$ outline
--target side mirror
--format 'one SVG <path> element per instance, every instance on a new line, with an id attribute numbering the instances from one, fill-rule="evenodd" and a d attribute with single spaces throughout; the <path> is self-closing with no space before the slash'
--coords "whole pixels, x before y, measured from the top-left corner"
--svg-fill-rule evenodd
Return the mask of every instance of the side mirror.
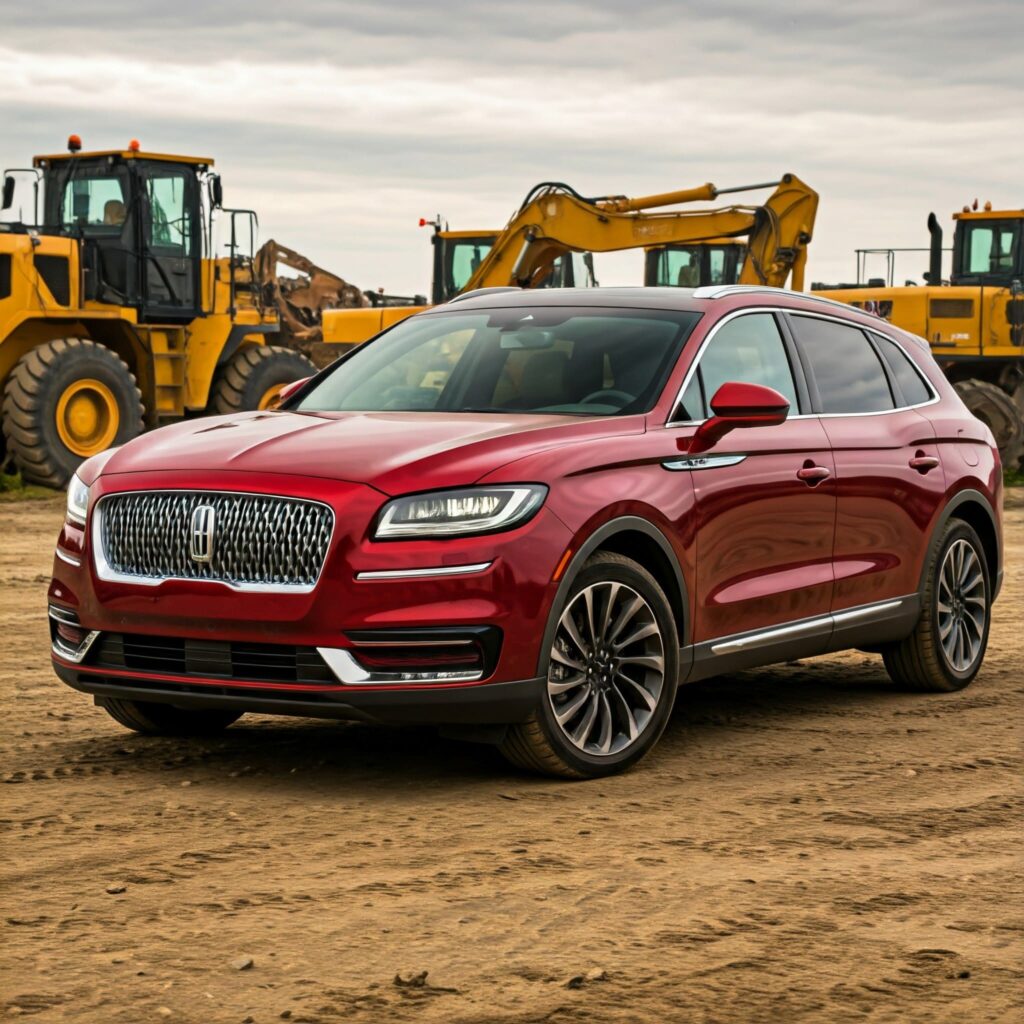
<path id="1" fill-rule="evenodd" d="M 690 443 L 688 453 L 697 454 L 708 450 L 732 429 L 778 425 L 786 420 L 790 406 L 788 400 L 778 392 L 766 386 L 739 382 L 727 382 L 720 387 L 711 400 L 711 408 L 714 415 L 699 426 Z"/>
<path id="2" fill-rule="evenodd" d="M 222 181 L 219 175 L 213 175 L 210 180 L 210 197 L 213 208 L 223 208 L 223 188 Z"/>
<path id="3" fill-rule="evenodd" d="M 313 378 L 307 377 L 289 383 L 284 385 L 279 389 L 276 400 L 275 406 L 279 407 L 295 394 Z"/>
<path id="4" fill-rule="evenodd" d="M 4 179 L 2 193 L 2 204 L 0 204 L 0 209 L 6 210 L 12 208 L 15 189 L 15 181 L 14 177 L 10 175 L 6 175 Z"/>

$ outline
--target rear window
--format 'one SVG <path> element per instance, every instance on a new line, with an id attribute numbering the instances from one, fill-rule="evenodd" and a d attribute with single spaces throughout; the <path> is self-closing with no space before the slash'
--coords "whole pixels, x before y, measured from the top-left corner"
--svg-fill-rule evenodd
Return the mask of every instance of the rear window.
<path id="1" fill-rule="evenodd" d="M 685 341 L 699 317 L 697 313 L 539 306 L 480 311 L 454 311 L 410 318 L 338 363 L 296 407 L 304 411 L 386 411 L 536 413 L 609 417 L 648 411 L 657 399 Z"/>
<path id="2" fill-rule="evenodd" d="M 873 336 L 891 371 L 902 396 L 903 404 L 909 406 L 921 404 L 930 400 L 933 396 L 930 388 L 924 381 L 920 372 L 896 342 L 886 337 L 877 334 Z"/>
<path id="3" fill-rule="evenodd" d="M 790 323 L 816 383 L 823 414 L 851 414 L 887 411 L 896 407 L 882 363 L 865 334 L 858 328 L 810 316 L 790 315 Z"/>

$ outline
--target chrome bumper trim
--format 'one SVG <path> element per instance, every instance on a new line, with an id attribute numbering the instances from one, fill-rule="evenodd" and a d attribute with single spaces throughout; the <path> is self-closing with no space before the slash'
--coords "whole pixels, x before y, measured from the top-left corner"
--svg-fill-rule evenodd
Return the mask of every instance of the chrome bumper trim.
<path id="1" fill-rule="evenodd" d="M 493 565 L 493 561 L 479 563 L 450 566 L 389 570 L 377 570 L 357 572 L 355 576 L 355 580 L 390 580 L 411 578 L 435 577 L 470 574 L 484 571 Z"/>
<path id="2" fill-rule="evenodd" d="M 462 671 L 431 673 L 417 672 L 370 672 L 363 668 L 347 650 L 338 648 L 318 647 L 317 650 L 337 679 L 344 685 L 398 684 L 466 682 L 476 681 L 482 678 L 482 671 Z"/>
<path id="3" fill-rule="evenodd" d="M 57 558 L 74 567 L 81 567 L 81 560 L 63 552 L 58 546 L 55 550 L 55 554 Z"/>

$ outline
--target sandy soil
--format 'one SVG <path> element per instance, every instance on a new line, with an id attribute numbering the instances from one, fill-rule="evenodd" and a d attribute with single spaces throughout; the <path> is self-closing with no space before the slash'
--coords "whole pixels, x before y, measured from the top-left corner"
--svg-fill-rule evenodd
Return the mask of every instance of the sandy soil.
<path id="1" fill-rule="evenodd" d="M 0 624 L 4 641 L 2 750 L 3 910 L 0 1015 L 92 1022 L 298 1022 L 369 1021 L 520 1022 L 1011 1021 L 1022 986 L 1021 727 L 1024 704 L 1024 501 L 1007 512 L 1009 573 L 984 670 L 972 688 L 960 695 L 914 696 L 891 691 L 877 658 L 851 653 L 688 687 L 658 751 L 636 772 L 607 782 L 565 784 L 521 777 L 488 750 L 438 739 L 431 732 L 248 717 L 213 742 L 154 741 L 129 734 L 50 675 L 44 611 L 51 547 L 62 512 L 54 501 L 0 504 Z"/>

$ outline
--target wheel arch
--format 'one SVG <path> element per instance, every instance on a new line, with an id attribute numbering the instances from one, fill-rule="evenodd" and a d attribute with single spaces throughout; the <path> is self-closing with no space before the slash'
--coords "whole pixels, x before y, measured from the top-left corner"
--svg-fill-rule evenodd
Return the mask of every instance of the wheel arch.
<path id="1" fill-rule="evenodd" d="M 669 540 L 659 528 L 646 519 L 636 516 L 622 516 L 604 523 L 590 534 L 575 551 L 561 579 L 552 603 L 538 658 L 537 675 L 545 675 L 547 656 L 553 642 L 560 613 L 574 580 L 589 557 L 601 550 L 614 552 L 633 559 L 653 575 L 664 591 L 674 614 L 681 647 L 687 649 L 690 643 L 690 621 L 687 588 L 680 564 Z M 689 666 L 681 655 L 680 674 L 684 678 Z"/>
<path id="2" fill-rule="evenodd" d="M 944 508 L 933 528 L 919 581 L 919 592 L 923 592 L 927 584 L 926 575 L 933 556 L 941 540 L 943 532 L 951 519 L 960 519 L 972 527 L 982 542 L 992 588 L 992 600 L 996 598 L 1002 583 L 1001 560 L 1001 549 L 996 514 L 987 498 L 978 490 L 966 489 L 954 495 Z"/>

